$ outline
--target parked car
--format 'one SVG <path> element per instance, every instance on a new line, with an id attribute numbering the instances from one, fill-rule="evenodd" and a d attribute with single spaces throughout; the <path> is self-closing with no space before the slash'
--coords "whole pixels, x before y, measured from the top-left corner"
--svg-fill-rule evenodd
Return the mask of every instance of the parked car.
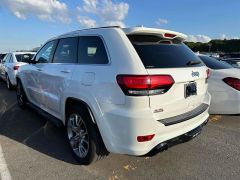
<path id="1" fill-rule="evenodd" d="M 48 40 L 37 53 L 32 63 L 21 67 L 17 75 L 17 98 L 19 106 L 23 108 L 28 105 L 58 125 L 64 124 L 66 128 L 66 135 L 71 149 L 75 158 L 82 164 L 89 164 L 109 152 L 133 155 L 144 155 L 155 150 L 159 151 L 168 147 L 173 141 L 190 139 L 198 135 L 209 118 L 208 110 L 210 101 L 206 80 L 208 77 L 207 68 L 202 62 L 183 42 L 186 36 L 180 33 L 171 31 L 141 27 L 123 29 L 116 27 L 105 27 L 76 31 Z"/>
<path id="2" fill-rule="evenodd" d="M 8 89 L 12 89 L 15 85 L 16 87 L 16 74 L 20 66 L 21 66 L 27 63 L 33 57 L 35 53 L 31 52 L 12 52 L 14 53 L 9 53 L 5 56 L 0 65 L 0 77 L 4 80 L 6 81 L 7 87 Z"/>
<path id="3" fill-rule="evenodd" d="M 240 70 L 240 58 L 233 58 L 229 59 L 223 59 L 221 60 L 231 65 L 236 68 L 239 68 Z"/>
<path id="4" fill-rule="evenodd" d="M 202 60 L 211 70 L 211 76 L 208 81 L 209 81 L 209 91 L 212 97 L 212 99 L 209 112 L 211 113 L 209 114 L 240 114 L 240 70 L 232 67 L 232 66 L 226 63 L 204 55 L 199 56 Z"/>

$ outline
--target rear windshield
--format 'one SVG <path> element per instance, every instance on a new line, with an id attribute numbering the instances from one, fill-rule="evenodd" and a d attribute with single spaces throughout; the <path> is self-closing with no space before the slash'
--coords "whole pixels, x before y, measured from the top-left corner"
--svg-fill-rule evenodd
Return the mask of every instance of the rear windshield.
<path id="1" fill-rule="evenodd" d="M 240 60 L 222 60 L 222 62 L 225 62 L 231 65 L 236 68 L 240 68 Z"/>
<path id="2" fill-rule="evenodd" d="M 177 40 L 170 40 L 162 39 L 159 37 L 155 36 L 131 35 L 132 36 L 128 36 L 128 37 L 132 43 L 135 48 L 145 67 L 146 68 L 174 68 L 191 67 L 195 67 L 204 66 L 204 65 L 199 57 L 194 54 L 186 45 Z"/>
<path id="3" fill-rule="evenodd" d="M 18 62 L 26 62 L 32 59 L 34 55 L 35 54 L 19 54 L 15 55 L 15 56 Z"/>
<path id="4" fill-rule="evenodd" d="M 221 61 L 218 60 L 212 57 L 204 56 L 199 56 L 206 65 L 208 67 L 212 69 L 218 70 L 219 69 L 228 69 L 233 68 L 232 66 L 225 62 Z"/>

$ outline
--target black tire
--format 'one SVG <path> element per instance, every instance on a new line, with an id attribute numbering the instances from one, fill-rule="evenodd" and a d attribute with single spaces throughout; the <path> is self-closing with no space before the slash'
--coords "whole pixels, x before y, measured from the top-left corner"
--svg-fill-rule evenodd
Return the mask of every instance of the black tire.
<path id="1" fill-rule="evenodd" d="M 82 106 L 75 106 L 75 105 L 71 107 L 67 113 L 66 128 L 66 137 L 68 141 L 71 151 L 75 159 L 82 165 L 88 165 L 98 160 L 99 160 L 108 155 L 108 153 L 105 147 L 98 129 L 96 125 L 93 123 L 88 111 L 84 108 L 79 108 Z M 73 117 L 76 117 L 77 114 L 80 118 L 78 125 L 79 124 L 80 124 L 78 130 L 79 135 L 74 135 L 74 131 L 69 129 L 73 129 L 69 127 L 76 121 L 73 121 Z M 82 154 L 83 155 L 81 158 L 80 152 L 83 146 L 86 146 L 83 148 L 88 149 L 87 152 Z M 87 147 L 87 143 L 84 141 L 88 141 L 88 148 Z M 81 131 L 84 136 L 81 136 Z M 74 147 L 75 145 L 75 149 L 74 151 Z M 71 135 L 70 130 L 72 133 Z M 81 123 L 79 122 L 82 121 Z M 80 136 L 82 137 L 77 137 Z"/>
<path id="2" fill-rule="evenodd" d="M 10 80 L 8 74 L 6 74 L 6 80 L 7 88 L 8 90 L 12 90 L 13 89 L 13 85 L 12 85 Z"/>
<path id="3" fill-rule="evenodd" d="M 20 80 L 18 80 L 17 83 L 16 91 L 17 99 L 18 106 L 22 109 L 25 109 L 27 105 L 27 99 L 26 95 L 22 86 L 22 84 Z"/>

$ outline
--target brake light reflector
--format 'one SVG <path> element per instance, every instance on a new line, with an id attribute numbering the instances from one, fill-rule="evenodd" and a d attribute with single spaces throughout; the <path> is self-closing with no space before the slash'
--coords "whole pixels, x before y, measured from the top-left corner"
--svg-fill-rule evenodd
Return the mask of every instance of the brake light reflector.
<path id="1" fill-rule="evenodd" d="M 13 70 L 18 70 L 20 66 L 15 66 L 14 65 Z"/>
<path id="2" fill-rule="evenodd" d="M 155 135 L 156 134 L 151 134 L 153 135 L 139 136 L 137 137 L 137 141 L 140 142 L 144 142 L 152 140 Z"/>
<path id="3" fill-rule="evenodd" d="M 169 75 L 118 75 L 116 79 L 117 79 L 117 82 L 123 91 L 126 95 L 139 96 L 144 96 L 151 95 L 162 94 L 168 91 L 174 83 L 174 82 L 173 78 Z"/>
<path id="4" fill-rule="evenodd" d="M 164 37 L 169 38 L 173 38 L 177 35 L 169 33 L 165 33 L 164 36 Z"/>
<path id="5" fill-rule="evenodd" d="M 228 78 L 224 78 L 223 81 L 230 86 L 235 89 L 239 91 L 240 91 L 240 79 L 237 78 L 227 77 Z"/>

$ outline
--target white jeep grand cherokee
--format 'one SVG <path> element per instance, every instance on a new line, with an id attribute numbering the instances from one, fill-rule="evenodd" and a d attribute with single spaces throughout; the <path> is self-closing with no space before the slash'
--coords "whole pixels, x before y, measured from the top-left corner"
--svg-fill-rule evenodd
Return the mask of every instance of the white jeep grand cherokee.
<path id="1" fill-rule="evenodd" d="M 207 90 L 208 69 L 201 61 L 183 42 L 186 36 L 180 33 L 159 29 L 140 27 L 123 29 L 116 27 L 104 27 L 77 31 L 62 35 L 46 42 L 38 52 L 30 64 L 21 67 L 17 75 L 17 95 L 18 103 L 23 109 L 27 104 L 58 125 L 65 125 L 67 138 L 74 156 L 82 164 L 88 164 L 109 152 L 133 155 L 144 155 L 155 150 L 159 151 L 164 149 L 177 140 L 182 141 L 194 137 L 200 133 L 203 125 L 205 125 L 209 116 L 208 109 L 210 102 L 210 96 Z"/>

